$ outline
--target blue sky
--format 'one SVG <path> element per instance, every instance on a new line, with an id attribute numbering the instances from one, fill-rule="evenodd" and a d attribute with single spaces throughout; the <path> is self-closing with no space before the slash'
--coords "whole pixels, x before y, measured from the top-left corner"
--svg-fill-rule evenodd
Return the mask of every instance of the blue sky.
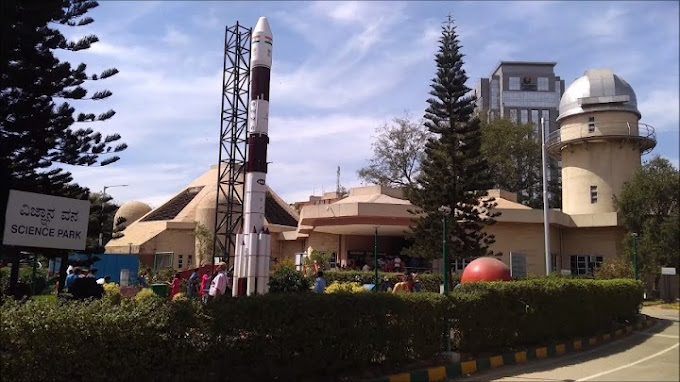
<path id="1" fill-rule="evenodd" d="M 89 13 L 96 21 L 85 27 L 65 29 L 67 36 L 76 37 L 95 32 L 101 40 L 86 51 L 59 54 L 74 63 L 85 62 L 93 73 L 115 66 L 121 73 L 94 85 L 110 89 L 115 95 L 98 104 L 76 103 L 79 111 L 100 113 L 112 107 L 118 114 L 95 127 L 103 133 L 118 132 L 129 146 L 117 163 L 105 167 L 85 168 L 66 166 L 80 184 L 98 192 L 106 185 L 126 184 L 130 187 L 107 189 L 117 202 L 140 200 L 158 206 L 217 162 L 224 28 L 237 22 L 253 26 L 260 15 L 268 17 L 274 36 L 274 60 L 272 74 L 268 184 L 289 203 L 306 199 L 312 194 L 335 189 L 336 166 L 341 166 L 341 183 L 346 187 L 361 185 L 355 172 L 366 164 L 371 155 L 370 143 L 375 128 L 406 112 L 416 117 L 422 117 L 435 68 L 434 58 L 443 18 L 450 13 L 455 20 L 471 88 L 479 77 L 487 77 L 500 60 L 557 61 L 556 72 L 568 85 L 588 68 L 609 67 L 635 88 L 643 121 L 656 128 L 658 143 L 651 155 L 660 154 L 678 165 L 679 119 L 679 2 L 363 2 L 146 2 L 100 1 L 100 6 Z"/>

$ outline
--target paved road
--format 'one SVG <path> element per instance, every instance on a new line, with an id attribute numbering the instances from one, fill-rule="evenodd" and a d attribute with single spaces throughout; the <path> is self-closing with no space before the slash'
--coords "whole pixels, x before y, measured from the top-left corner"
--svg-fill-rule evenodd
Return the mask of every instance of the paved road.
<path id="1" fill-rule="evenodd" d="M 525 364 L 508 366 L 475 374 L 455 381 L 606 381 L 680 381 L 679 351 L 680 319 L 680 311 L 655 308 L 644 308 L 643 313 L 661 319 L 656 325 L 643 331 L 635 332 L 621 339 L 591 349 L 569 354 L 551 359 L 531 361 Z"/>

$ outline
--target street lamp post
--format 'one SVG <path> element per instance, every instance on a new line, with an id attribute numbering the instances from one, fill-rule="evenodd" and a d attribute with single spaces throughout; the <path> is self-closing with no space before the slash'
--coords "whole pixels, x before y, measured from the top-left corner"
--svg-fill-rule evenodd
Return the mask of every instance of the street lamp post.
<path id="1" fill-rule="evenodd" d="M 126 187 L 129 185 L 114 185 L 110 186 L 104 186 L 101 198 L 101 220 L 99 238 L 99 247 L 103 247 L 103 242 L 104 218 L 104 206 L 105 202 L 104 201 L 106 194 L 106 192 L 107 188 L 122 187 Z"/>
<path id="2" fill-rule="evenodd" d="M 634 277 L 636 281 L 638 278 L 638 273 L 637 252 L 637 242 L 638 234 L 636 233 L 632 233 L 631 235 L 633 238 L 633 263 Z"/>

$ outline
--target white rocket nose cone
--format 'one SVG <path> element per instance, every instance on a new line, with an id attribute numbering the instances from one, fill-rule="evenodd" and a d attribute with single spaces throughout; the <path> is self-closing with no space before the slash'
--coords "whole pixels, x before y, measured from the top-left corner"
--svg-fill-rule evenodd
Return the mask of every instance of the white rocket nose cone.
<path id="1" fill-rule="evenodd" d="M 266 17 L 260 17 L 254 29 L 253 28 L 253 33 L 259 32 L 263 32 L 266 35 L 271 37 L 272 35 L 270 27 Z"/>

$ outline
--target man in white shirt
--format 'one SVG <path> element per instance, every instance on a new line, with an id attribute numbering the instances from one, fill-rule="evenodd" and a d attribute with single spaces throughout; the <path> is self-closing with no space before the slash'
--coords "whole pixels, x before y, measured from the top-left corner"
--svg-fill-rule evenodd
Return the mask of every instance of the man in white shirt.
<path id="1" fill-rule="evenodd" d="M 225 271 L 227 266 L 225 262 L 221 262 L 217 264 L 216 270 L 216 274 L 213 278 L 210 285 L 209 291 L 209 295 L 211 299 L 215 299 L 220 297 L 224 295 L 226 290 L 227 284 L 227 277 Z"/>

